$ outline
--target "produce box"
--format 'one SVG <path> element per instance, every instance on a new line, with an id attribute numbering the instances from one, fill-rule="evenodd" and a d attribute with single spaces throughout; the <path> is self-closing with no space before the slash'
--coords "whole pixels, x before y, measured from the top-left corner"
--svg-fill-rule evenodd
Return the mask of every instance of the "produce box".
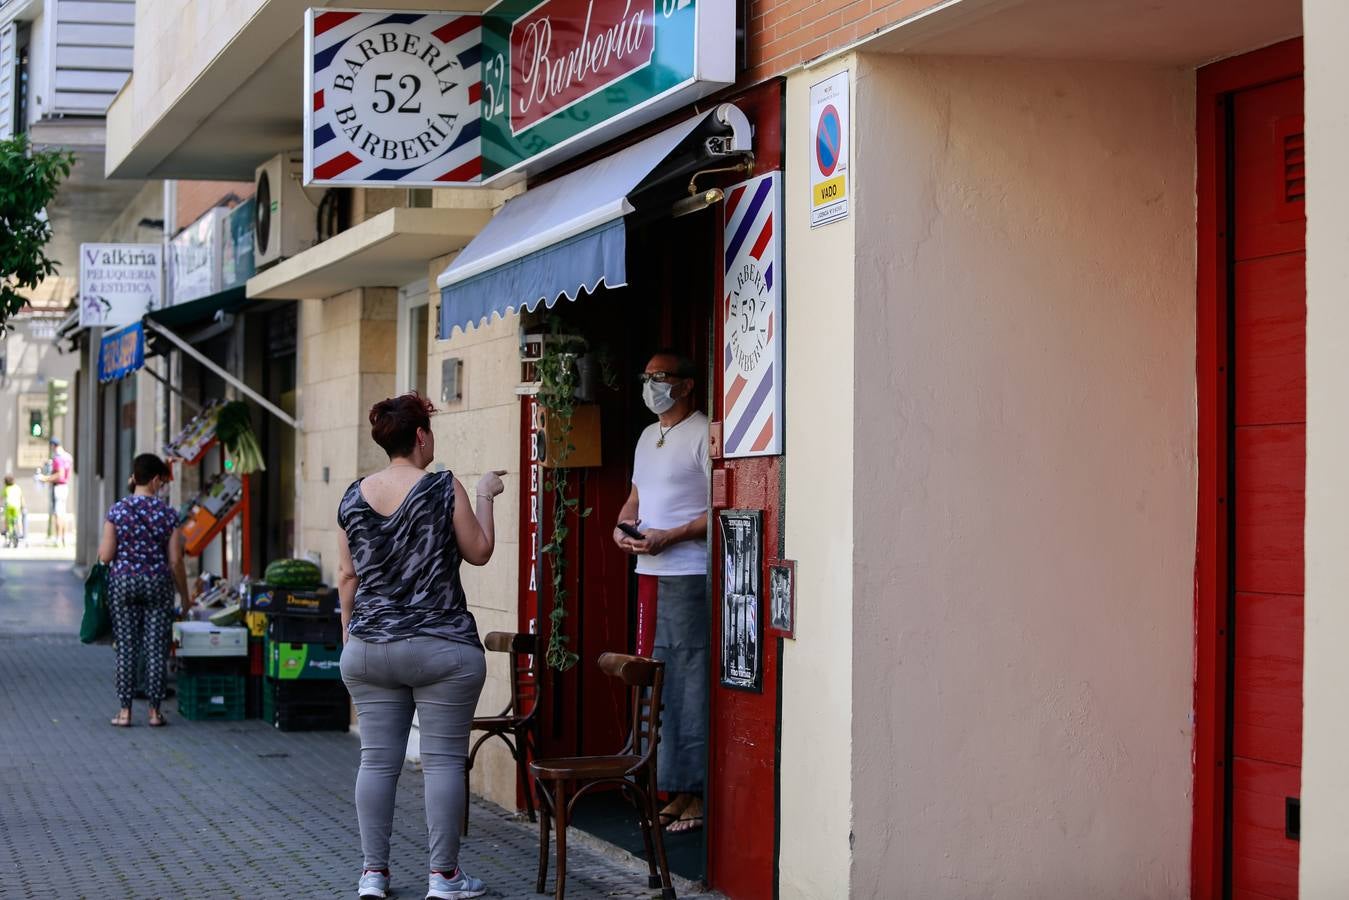
<path id="1" fill-rule="evenodd" d="M 258 611 L 245 612 L 244 620 L 245 624 L 248 629 L 251 638 L 263 638 L 267 632 L 267 613 Z"/>
<path id="2" fill-rule="evenodd" d="M 324 587 L 308 590 L 278 587 L 265 583 L 255 583 L 250 586 L 248 607 L 250 611 L 263 612 L 270 614 L 301 615 L 332 617 L 337 615 L 338 605 L 337 591 Z"/>
<path id="3" fill-rule="evenodd" d="M 341 644 L 341 621 L 338 615 L 325 617 L 309 616 L 273 615 L 268 622 L 266 634 L 269 639 L 279 642 L 304 643 Z"/>
<path id="4" fill-rule="evenodd" d="M 181 658 L 196 656 L 247 656 L 247 642 L 248 630 L 240 626 L 215 626 L 208 622 L 188 621 L 173 623 L 173 640 L 176 647 L 176 655 Z"/>
<path id="5" fill-rule="evenodd" d="M 291 682 L 268 679 L 264 682 L 261 697 L 261 718 L 283 731 L 347 731 L 351 718 L 349 695 L 341 682 L 323 681 L 303 681 Z"/>
<path id="6" fill-rule="evenodd" d="M 241 675 L 194 675 L 184 672 L 179 675 L 177 682 L 178 713 L 185 719 L 193 721 L 217 720 L 222 721 L 241 721 L 245 714 L 245 678 Z"/>
<path id="7" fill-rule="evenodd" d="M 268 638 L 266 646 L 267 678 L 281 681 L 308 680 L 341 680 L 340 668 L 341 646 L 337 644 L 279 642 Z"/>

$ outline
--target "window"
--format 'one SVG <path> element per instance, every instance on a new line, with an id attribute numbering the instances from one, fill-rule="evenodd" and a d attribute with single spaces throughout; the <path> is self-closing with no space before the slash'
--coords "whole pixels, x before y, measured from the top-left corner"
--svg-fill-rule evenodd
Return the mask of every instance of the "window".
<path id="1" fill-rule="evenodd" d="M 397 331 L 398 353 L 396 375 L 399 391 L 414 390 L 425 396 L 428 390 L 429 313 L 428 281 L 422 280 L 399 289 L 399 318 Z"/>
<path id="2" fill-rule="evenodd" d="M 13 111 L 12 134 L 16 135 L 26 133 L 28 121 L 28 106 L 30 83 L 29 71 L 31 32 L 31 24 L 22 22 L 17 29 L 15 39 L 15 67 L 13 73 Z"/>

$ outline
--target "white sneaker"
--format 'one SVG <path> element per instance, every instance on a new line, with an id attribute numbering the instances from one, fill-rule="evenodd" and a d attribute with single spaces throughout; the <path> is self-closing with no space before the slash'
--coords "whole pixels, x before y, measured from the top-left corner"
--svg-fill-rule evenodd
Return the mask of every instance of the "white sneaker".
<path id="1" fill-rule="evenodd" d="M 438 873 L 432 873 L 429 877 L 427 900 L 467 900 L 481 896 L 486 893 L 485 884 L 480 880 L 467 875 L 461 868 L 457 868 L 452 879 Z"/>
<path id="2" fill-rule="evenodd" d="M 362 900 L 382 900 L 388 896 L 390 877 L 379 871 L 368 870 L 363 872 L 358 884 L 358 897 Z"/>

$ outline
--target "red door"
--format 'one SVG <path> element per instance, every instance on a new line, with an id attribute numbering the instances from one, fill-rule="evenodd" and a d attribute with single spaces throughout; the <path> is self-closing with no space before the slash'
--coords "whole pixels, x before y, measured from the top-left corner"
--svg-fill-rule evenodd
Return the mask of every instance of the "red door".
<path id="1" fill-rule="evenodd" d="M 1303 80 L 1297 77 L 1234 93 L 1230 105 L 1232 239 L 1229 270 L 1231 339 L 1230 472 L 1233 506 L 1230 522 L 1229 675 L 1229 803 L 1228 882 L 1233 900 L 1298 897 L 1297 797 L 1300 791 L 1304 561 L 1303 546 L 1305 442 L 1305 232 L 1303 162 Z"/>

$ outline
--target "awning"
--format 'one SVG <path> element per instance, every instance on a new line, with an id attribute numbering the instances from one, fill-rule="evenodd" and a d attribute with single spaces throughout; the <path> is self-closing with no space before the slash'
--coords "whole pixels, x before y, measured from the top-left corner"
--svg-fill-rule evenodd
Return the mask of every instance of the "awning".
<path id="1" fill-rule="evenodd" d="M 541 302 L 551 308 L 561 296 L 574 301 L 580 292 L 626 285 L 626 236 L 623 218 L 636 210 L 632 196 L 656 180 L 653 176 L 671 157 L 683 158 L 680 150 L 693 149 L 693 159 L 704 164 L 717 157 L 750 150 L 750 126 L 744 114 L 733 105 L 724 104 L 579 170 L 511 199 L 436 280 L 441 290 L 440 338 L 448 338 L 454 328 L 479 324 L 492 315 L 504 315 L 516 309 L 535 310 Z"/>
<path id="2" fill-rule="evenodd" d="M 218 313 L 229 314 L 240 311 L 251 304 L 245 293 L 245 289 L 242 285 L 201 298 L 157 309 L 147 313 L 145 318 L 170 328 L 180 329 L 202 324 L 208 324 L 216 318 Z"/>

